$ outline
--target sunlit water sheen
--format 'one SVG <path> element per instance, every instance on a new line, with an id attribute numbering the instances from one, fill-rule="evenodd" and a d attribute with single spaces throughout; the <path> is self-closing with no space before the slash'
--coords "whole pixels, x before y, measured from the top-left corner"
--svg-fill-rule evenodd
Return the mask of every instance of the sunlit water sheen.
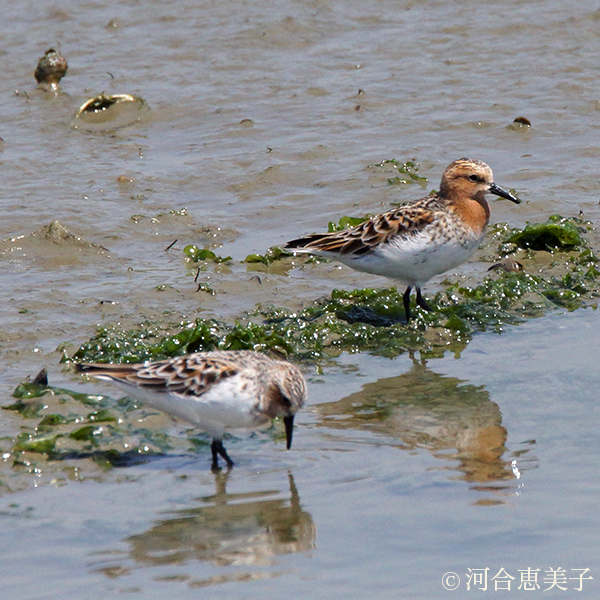
<path id="1" fill-rule="evenodd" d="M 91 390 L 58 364 L 60 343 L 71 353 L 103 323 L 135 324 L 147 316 L 232 318 L 264 301 L 293 306 L 328 293 L 333 286 L 348 288 L 382 285 L 385 280 L 331 266 L 260 275 L 241 262 L 246 255 L 324 227 L 330 219 L 379 211 L 437 188 L 442 171 L 453 159 L 470 155 L 490 163 L 499 186 L 516 189 L 525 204 L 492 202 L 492 220 L 519 225 L 558 213 L 600 221 L 598 163 L 600 16 L 596 3 L 356 2 L 32 2 L 17 0 L 3 8 L 1 191 L 0 341 L 4 403 L 19 380 L 47 365 L 52 384 Z M 523 568 L 538 568 L 542 591 L 546 569 L 562 567 L 568 579 L 589 568 L 580 598 L 598 595 L 598 503 L 597 312 L 590 310 L 552 315 L 497 335 L 479 334 L 460 356 L 431 361 L 344 356 L 322 374 L 310 373 L 310 408 L 300 415 L 291 453 L 266 436 L 229 442 L 240 464 L 227 476 L 210 474 L 206 461 L 180 451 L 145 464 L 105 472 L 89 462 L 55 465 L 33 477 L 5 467 L 0 508 L 3 555 L 0 567 L 3 599 L 140 597 L 297 598 L 446 598 L 441 576 L 456 571 L 464 595 L 467 569 L 489 569 L 490 578 L 503 567 L 515 578 L 511 592 L 488 591 L 498 598 L 515 596 Z M 70 126 L 81 103 L 101 92 L 140 95 L 150 108 L 132 128 L 85 134 Z M 210 267 L 203 277 L 217 295 L 196 293 L 195 270 L 184 263 L 182 248 L 190 244 L 214 244 L 218 253 L 234 257 L 231 266 Z M 33 74 L 38 58 L 53 45 L 70 61 L 57 96 L 35 88 Z M 367 166 L 391 158 L 416 160 L 428 185 L 387 186 L 388 173 Z M 65 245 L 28 235 L 56 220 L 82 239 Z M 20 416 L 2 411 L 1 433 L 14 437 L 19 432 Z M 576 579 L 567 580 L 567 593 L 555 588 L 543 594 L 547 598 L 575 596 Z M 532 129 L 509 128 L 518 115 L 531 119 Z"/>

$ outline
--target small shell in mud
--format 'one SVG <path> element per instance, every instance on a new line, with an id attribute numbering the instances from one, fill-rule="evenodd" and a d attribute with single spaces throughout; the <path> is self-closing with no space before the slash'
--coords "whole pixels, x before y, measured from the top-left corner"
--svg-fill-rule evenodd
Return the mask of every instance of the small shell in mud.
<path id="1" fill-rule="evenodd" d="M 97 96 L 87 100 L 79 109 L 75 116 L 73 127 L 86 131 L 101 131 L 112 130 L 132 124 L 140 120 L 142 114 L 148 108 L 146 103 L 142 98 L 128 94 L 120 94 L 108 95 L 102 93 Z"/>
<path id="2" fill-rule="evenodd" d="M 68 67 L 67 61 L 59 52 L 52 48 L 50 48 L 39 61 L 36 69 L 34 73 L 35 78 L 38 84 L 47 83 L 55 87 L 66 74 Z"/>
<path id="3" fill-rule="evenodd" d="M 517 130 L 525 130 L 531 128 L 531 122 L 528 118 L 520 116 L 520 117 L 515 118 L 513 122 L 508 126 L 510 129 Z"/>
<path id="4" fill-rule="evenodd" d="M 488 271 L 497 271 L 514 272 L 518 272 L 523 271 L 523 265 L 510 256 L 505 256 L 497 262 L 488 268 Z"/>

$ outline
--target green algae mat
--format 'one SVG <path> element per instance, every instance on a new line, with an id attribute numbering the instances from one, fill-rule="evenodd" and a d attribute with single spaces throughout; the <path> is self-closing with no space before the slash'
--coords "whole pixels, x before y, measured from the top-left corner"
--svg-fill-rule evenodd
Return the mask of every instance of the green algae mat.
<path id="1" fill-rule="evenodd" d="M 447 351 L 460 351 L 475 332 L 489 330 L 501 332 L 504 327 L 543 315 L 556 308 L 571 310 L 591 304 L 599 294 L 597 258 L 587 238 L 594 232 L 592 224 L 581 219 L 553 216 L 544 224 L 529 224 L 519 231 L 500 224 L 492 228 L 493 267 L 480 284 L 470 285 L 446 281 L 443 290 L 428 299 L 437 310 L 428 313 L 416 307 L 414 320 L 406 325 L 401 293 L 394 287 L 383 289 L 333 290 L 328 298 L 317 300 L 297 312 L 270 305 L 260 305 L 252 312 L 229 324 L 213 318 L 178 324 L 175 331 L 161 323 L 143 323 L 136 329 L 124 331 L 117 326 L 103 327 L 68 360 L 88 362 L 134 362 L 159 359 L 192 352 L 217 349 L 271 351 L 288 359 L 317 361 L 333 357 L 342 352 L 367 352 L 390 357 L 409 351 L 420 351 L 425 356 L 436 356 Z M 274 247 L 262 255 L 250 255 L 245 262 L 271 265 L 275 262 L 288 260 L 291 255 Z M 204 260 L 221 261 L 213 252 L 204 254 L 185 248 L 188 256 L 204 255 Z M 356 222 L 345 216 L 340 222 L 349 227 Z"/>
<path id="2" fill-rule="evenodd" d="M 117 325 L 102 328 L 72 356 L 65 356 L 62 362 L 136 362 L 159 359 L 199 351 L 252 349 L 316 367 L 343 352 L 365 352 L 387 357 L 418 351 L 422 358 L 441 356 L 447 351 L 459 355 L 474 335 L 485 330 L 500 333 L 506 328 L 560 309 L 595 308 L 600 292 L 598 262 L 595 251 L 599 244 L 592 224 L 582 219 L 553 216 L 545 223 L 529 224 L 519 231 L 502 224 L 491 227 L 483 252 L 492 267 L 477 285 L 445 280 L 442 290 L 427 299 L 437 310 L 428 313 L 416 307 L 410 324 L 406 325 L 401 294 L 394 287 L 383 289 L 333 290 L 330 296 L 315 301 L 296 311 L 263 304 L 231 323 L 207 318 L 178 323 L 144 322 L 134 329 L 124 330 Z M 19 436 L 0 438 L 0 449 L 17 470 L 36 474 L 44 461 L 88 460 L 101 469 L 129 464 L 171 451 L 207 453 L 208 438 L 172 435 L 165 433 L 167 420 L 154 427 L 148 415 L 127 398 L 116 401 L 104 396 L 94 396 L 50 386 L 41 378 L 19 385 L 13 394 L 15 402 L 1 408 L 19 413 L 23 422 Z M 248 264 L 259 262 L 268 270 L 275 262 L 292 260 L 289 254 L 277 248 L 245 258 Z M 232 260 L 194 247 L 186 247 L 183 253 L 201 269 L 206 261 L 219 262 Z M 330 229 L 356 224 L 356 220 L 346 216 L 337 224 L 330 224 Z M 270 435 L 283 440 L 282 424 L 275 424 Z M 10 485 L 0 477 L 0 485 Z"/>

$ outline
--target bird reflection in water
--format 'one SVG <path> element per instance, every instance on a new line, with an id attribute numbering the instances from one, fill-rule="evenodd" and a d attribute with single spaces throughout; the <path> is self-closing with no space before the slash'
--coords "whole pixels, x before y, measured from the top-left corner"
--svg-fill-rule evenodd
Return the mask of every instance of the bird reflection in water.
<path id="1" fill-rule="evenodd" d="M 317 410 L 322 418 L 321 424 L 331 429 L 365 429 L 400 440 L 406 450 L 427 449 L 434 457 L 448 461 L 458 461 L 458 465 L 444 467 L 460 473 L 459 478 L 470 483 L 472 489 L 494 493 L 495 500 L 479 500 L 481 504 L 501 502 L 498 496 L 515 493 L 516 482 L 512 462 L 516 455 L 506 456 L 507 429 L 502 425 L 502 416 L 499 406 L 490 399 L 488 391 L 482 386 L 477 386 L 432 372 L 426 365 L 413 359 L 413 366 L 408 372 L 396 377 L 382 379 L 366 385 L 358 392 L 338 401 L 317 406 Z"/>
<path id="2" fill-rule="evenodd" d="M 200 506 L 175 511 L 167 518 L 157 522 L 151 529 L 143 533 L 129 537 L 126 541 L 130 546 L 129 556 L 138 563 L 154 566 L 167 565 L 181 565 L 194 561 L 208 561 L 219 566 L 267 566 L 275 563 L 274 556 L 307 551 L 315 546 L 316 529 L 310 514 L 302 509 L 298 492 L 292 474 L 288 474 L 290 499 L 280 498 L 280 492 L 276 490 L 230 494 L 225 490 L 229 472 L 215 474 L 216 494 L 198 499 Z M 266 574 L 241 573 L 237 570 L 195 582 L 196 586 L 208 585 L 233 579 L 252 578 Z"/>

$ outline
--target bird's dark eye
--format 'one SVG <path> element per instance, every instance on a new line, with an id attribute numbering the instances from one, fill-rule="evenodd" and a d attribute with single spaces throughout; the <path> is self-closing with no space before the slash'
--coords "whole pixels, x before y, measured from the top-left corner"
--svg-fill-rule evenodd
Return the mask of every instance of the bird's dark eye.
<path id="1" fill-rule="evenodd" d="M 478 175 L 474 174 L 472 174 L 468 176 L 468 177 L 470 181 L 475 182 L 481 181 L 481 179 Z"/>

